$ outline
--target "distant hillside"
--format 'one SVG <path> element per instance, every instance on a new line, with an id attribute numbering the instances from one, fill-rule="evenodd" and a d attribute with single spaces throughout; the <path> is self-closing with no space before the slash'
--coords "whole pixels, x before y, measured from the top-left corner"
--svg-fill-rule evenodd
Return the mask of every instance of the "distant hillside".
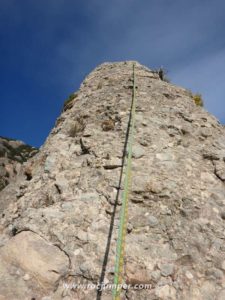
<path id="1" fill-rule="evenodd" d="M 23 162 L 25 162 L 30 158 L 34 156 L 38 151 L 36 148 L 29 145 L 26 145 L 24 142 L 0 136 L 0 190 L 2 190 L 17 174 L 18 173 Z"/>

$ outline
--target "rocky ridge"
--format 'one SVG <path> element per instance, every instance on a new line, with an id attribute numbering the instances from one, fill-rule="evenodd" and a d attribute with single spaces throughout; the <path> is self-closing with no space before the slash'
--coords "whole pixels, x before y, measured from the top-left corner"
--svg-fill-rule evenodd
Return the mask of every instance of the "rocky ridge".
<path id="1" fill-rule="evenodd" d="M 38 151 L 36 148 L 25 144 L 24 142 L 12 139 L 4 138 L 5 137 L 0 137 L 0 191 L 7 185 L 12 181 L 15 179 L 16 175 L 20 173 L 21 169 L 22 163 L 26 161 L 30 158 L 34 156 Z"/>
<path id="2" fill-rule="evenodd" d="M 18 177 L 14 183 L 7 186 L 0 194 L 0 299 L 66 299 L 101 299 L 105 300 L 112 299 L 111 291 L 105 290 L 101 292 L 91 289 L 83 290 L 69 287 L 64 284 L 83 283 L 113 282 L 116 245 L 123 176 L 123 157 L 132 93 L 132 67 L 134 62 L 103 63 L 89 74 L 72 100 L 67 103 L 55 126 L 39 153 L 26 163 L 25 177 Z M 132 165 L 133 181 L 130 197 L 128 230 L 126 239 L 125 280 L 127 284 L 150 284 L 152 288 L 136 290 L 132 288 L 122 290 L 122 299 L 149 299 L 220 300 L 225 299 L 225 230 L 225 148 L 224 127 L 211 115 L 202 108 L 195 105 L 189 91 L 161 80 L 158 74 L 135 62 L 137 93 L 137 102 L 135 136 Z"/>

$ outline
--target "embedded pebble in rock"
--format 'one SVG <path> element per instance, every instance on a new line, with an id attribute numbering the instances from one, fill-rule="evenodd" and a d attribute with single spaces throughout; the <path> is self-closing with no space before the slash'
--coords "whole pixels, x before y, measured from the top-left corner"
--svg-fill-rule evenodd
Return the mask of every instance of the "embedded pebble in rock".
<path id="1" fill-rule="evenodd" d="M 169 276 L 173 274 L 174 270 L 174 265 L 170 264 L 163 264 L 159 266 L 161 271 L 161 274 L 164 276 Z"/>
<path id="2" fill-rule="evenodd" d="M 133 72 L 133 61 L 113 63 L 105 63 L 99 66 L 85 78 L 79 89 L 65 105 L 48 138 L 38 153 L 19 168 L 13 179 L 0 193 L 0 299 L 22 300 L 27 299 L 85 300 L 100 299 L 100 293 L 93 289 L 80 290 L 65 288 L 65 283 L 96 283 L 100 281 L 113 283 L 117 239 L 124 181 L 125 170 L 122 166 L 124 156 L 127 157 L 127 152 L 124 148 L 132 98 Z M 128 223 L 124 264 L 124 278 L 127 284 L 150 284 L 151 288 L 122 290 L 121 299 L 138 300 L 180 299 L 189 300 L 225 300 L 224 284 L 225 256 L 224 242 L 225 238 L 225 129 L 216 119 L 201 107 L 195 105 L 190 92 L 180 87 L 160 80 L 158 73 L 135 62 L 136 86 L 136 114 L 132 161 L 132 180 L 128 213 Z M 102 290 L 102 299 L 112 299 L 112 291 Z M 7 176 L 6 169 L 0 168 L 0 176 Z"/>
<path id="3" fill-rule="evenodd" d="M 208 270 L 207 271 L 206 273 L 209 277 L 217 279 L 222 279 L 224 276 L 223 271 L 220 270 L 215 268 L 213 268 Z"/>
<path id="4" fill-rule="evenodd" d="M 137 158 L 136 159 L 140 158 L 144 156 L 145 152 L 142 148 L 143 147 L 137 146 L 136 146 L 132 148 L 132 154 L 133 158 Z"/>
<path id="5" fill-rule="evenodd" d="M 30 278 L 31 278 L 29 274 L 25 274 L 23 278 L 25 281 L 30 280 Z"/>
<path id="6" fill-rule="evenodd" d="M 156 282 L 160 279 L 161 275 L 161 272 L 159 270 L 155 270 L 157 271 L 153 271 L 151 274 L 151 277 L 154 282 Z"/>
<path id="7" fill-rule="evenodd" d="M 185 274 L 188 279 L 191 280 L 193 279 L 193 274 L 191 272 L 187 271 L 186 270 Z"/>
<path id="8" fill-rule="evenodd" d="M 158 223 L 158 219 L 157 218 L 153 216 L 149 216 L 148 219 L 148 225 L 151 227 L 155 227 Z"/>

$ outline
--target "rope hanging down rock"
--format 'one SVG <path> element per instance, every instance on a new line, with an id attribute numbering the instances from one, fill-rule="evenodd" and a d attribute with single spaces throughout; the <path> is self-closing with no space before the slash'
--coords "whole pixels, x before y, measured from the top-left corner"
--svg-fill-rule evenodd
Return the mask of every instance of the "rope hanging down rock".
<path id="1" fill-rule="evenodd" d="M 119 229 L 117 244 L 116 253 L 115 274 L 114 278 L 114 282 L 113 299 L 116 300 L 120 300 L 121 287 L 123 280 L 124 259 L 125 247 L 125 240 L 127 229 L 128 211 L 128 207 L 129 195 L 131 183 L 131 168 L 132 148 L 134 136 L 135 115 L 136 111 L 136 100 L 135 69 L 135 64 L 133 64 L 133 88 L 132 97 L 131 116 L 130 129 L 128 141 L 127 152 L 128 153 L 127 157 L 127 161 L 125 173 L 124 186 L 124 191 L 122 197 L 122 205 L 120 214 Z"/>

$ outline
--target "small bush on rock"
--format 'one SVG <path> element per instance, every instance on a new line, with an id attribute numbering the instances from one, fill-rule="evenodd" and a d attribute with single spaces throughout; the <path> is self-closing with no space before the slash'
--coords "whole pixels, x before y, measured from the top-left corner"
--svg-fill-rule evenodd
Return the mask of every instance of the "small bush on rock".
<path id="1" fill-rule="evenodd" d="M 79 135 L 79 133 L 82 133 L 84 131 L 85 127 L 85 123 L 82 117 L 78 117 L 77 120 L 74 121 L 70 126 L 69 131 L 68 133 L 70 137 L 75 137 Z"/>
<path id="2" fill-rule="evenodd" d="M 199 106 L 203 107 L 204 104 L 201 94 L 197 93 L 197 94 L 192 95 L 192 97 L 196 105 Z"/>
<path id="3" fill-rule="evenodd" d="M 73 104 L 73 100 L 79 95 L 76 93 L 74 94 L 70 94 L 69 96 L 65 101 L 63 106 L 63 110 L 66 111 L 68 109 L 72 108 Z"/>
<path id="4" fill-rule="evenodd" d="M 98 89 L 102 89 L 103 85 L 102 82 L 99 82 L 97 88 Z"/>

